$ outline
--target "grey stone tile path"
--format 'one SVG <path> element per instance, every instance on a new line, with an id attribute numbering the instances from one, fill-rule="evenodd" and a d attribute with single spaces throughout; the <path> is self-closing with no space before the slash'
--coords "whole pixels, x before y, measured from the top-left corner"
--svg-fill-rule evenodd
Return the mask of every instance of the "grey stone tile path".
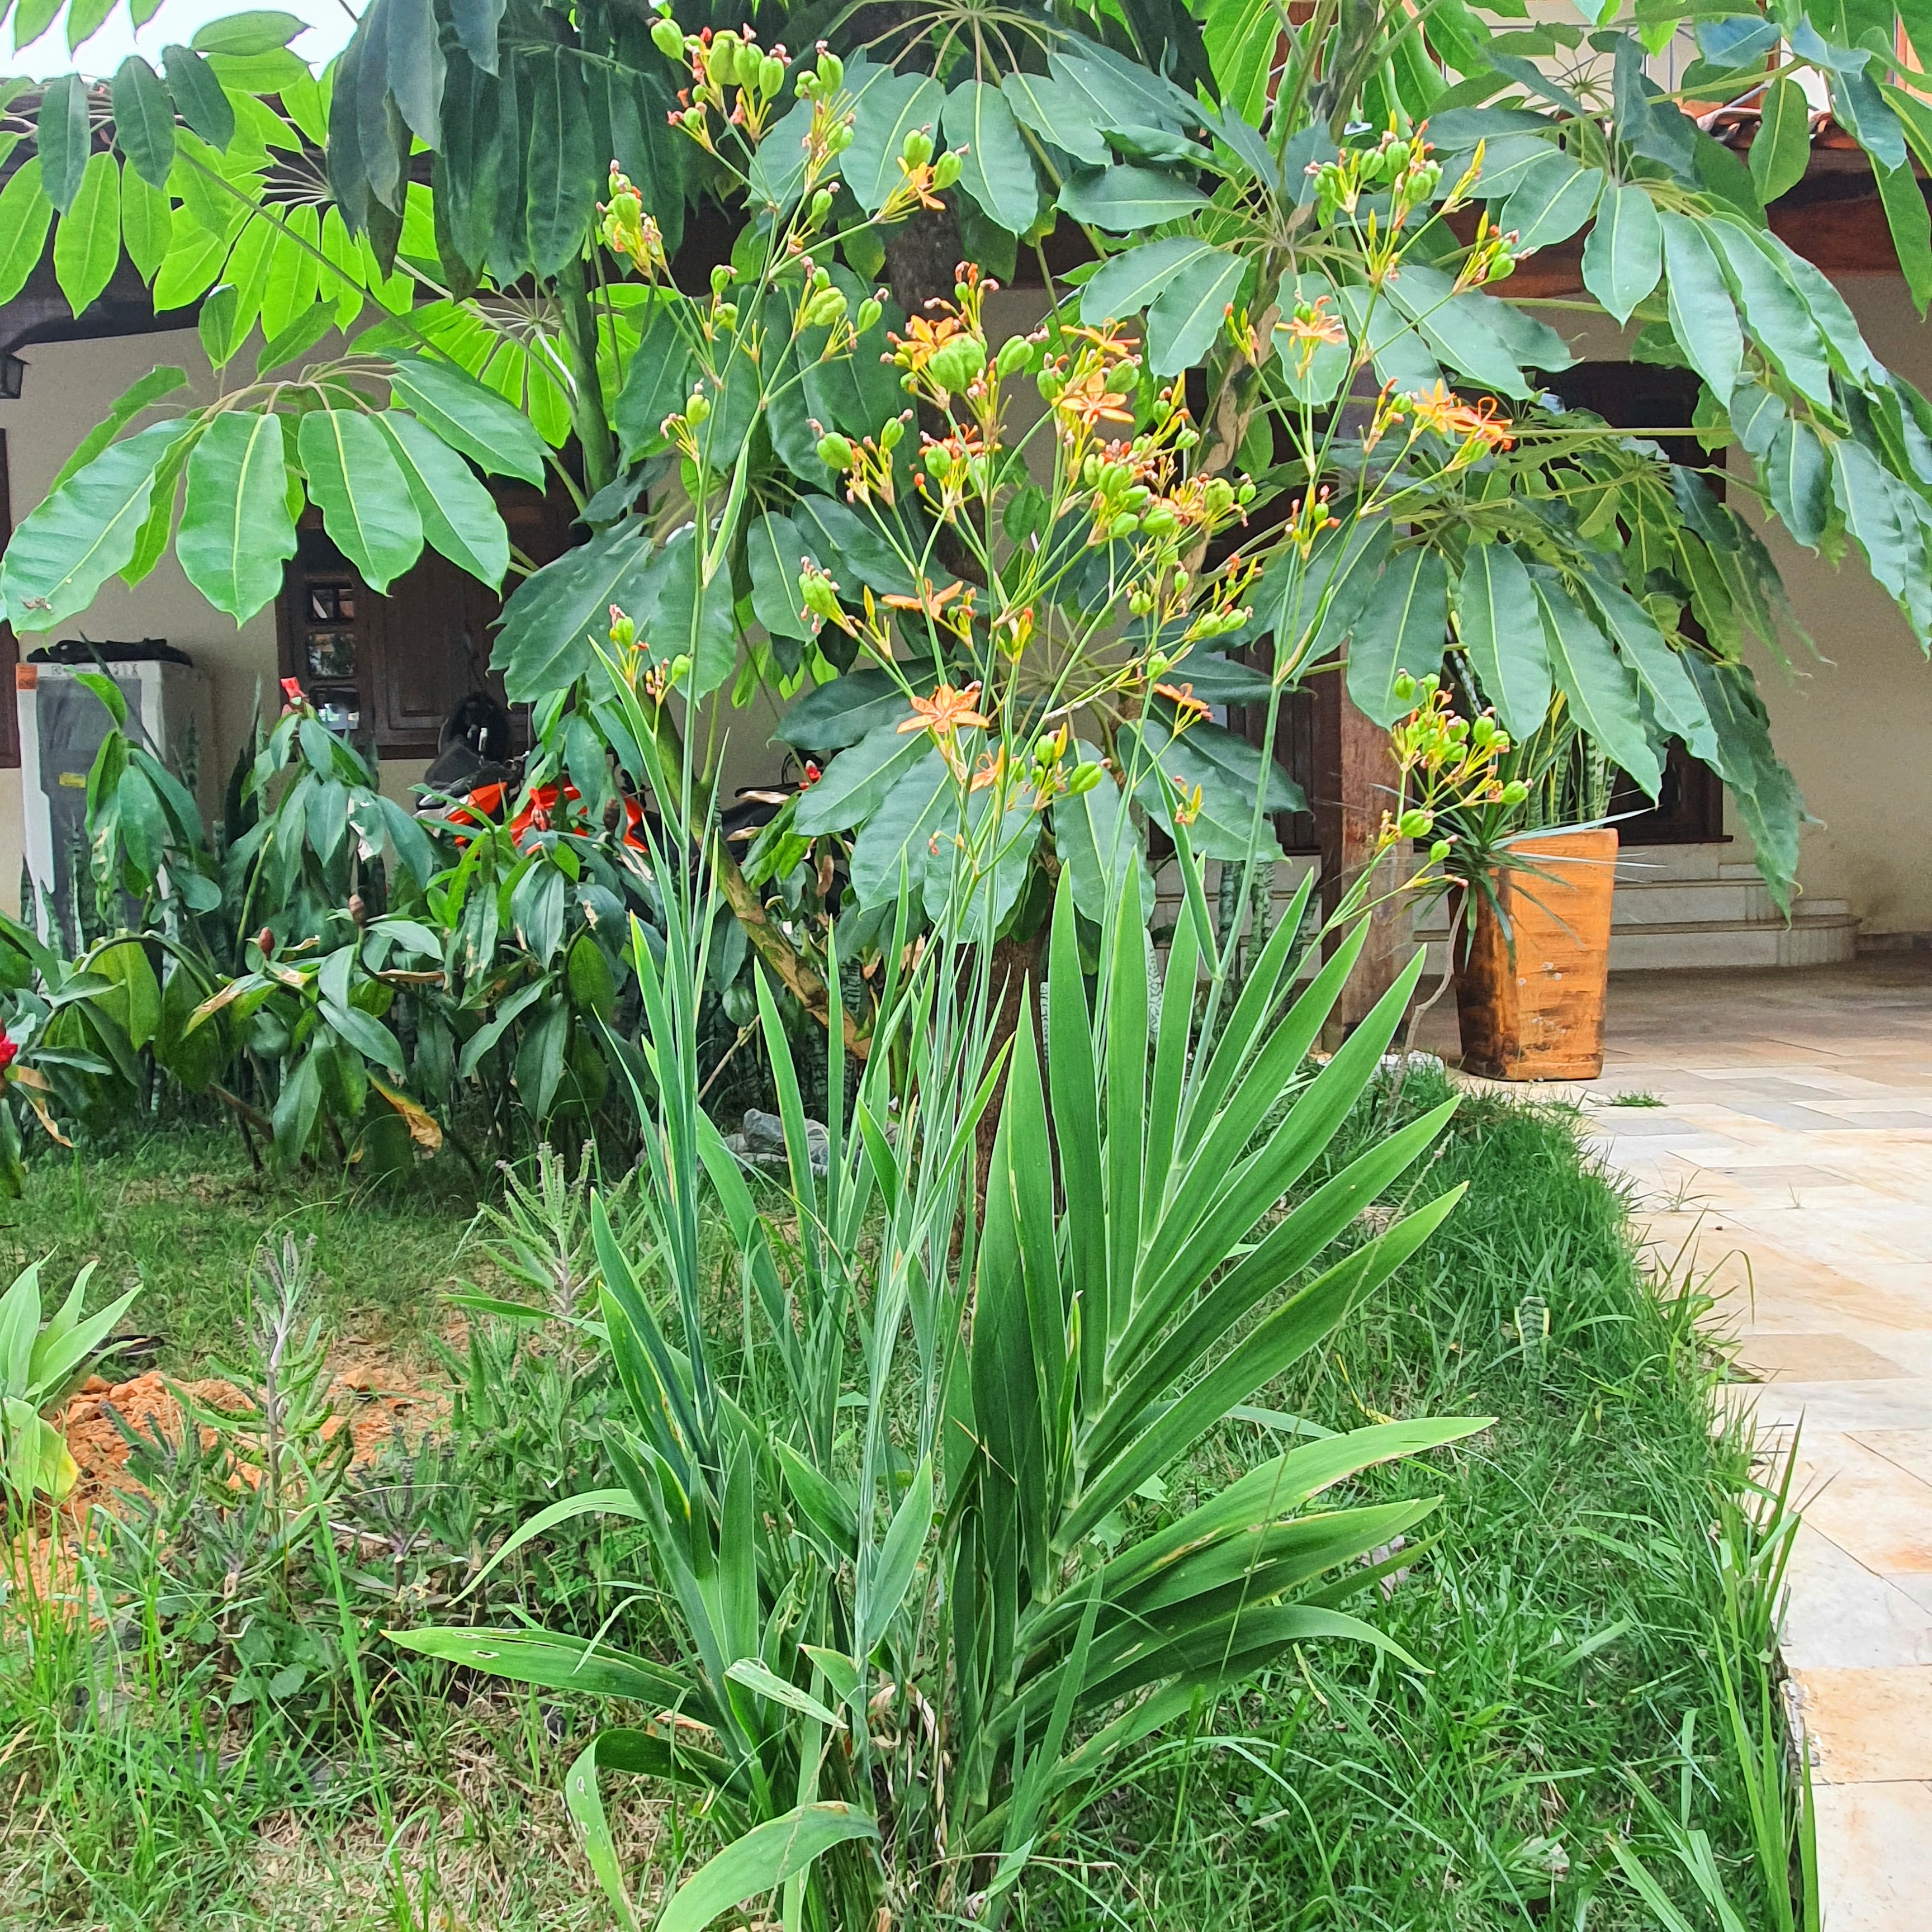
<path id="1" fill-rule="evenodd" d="M 1758 1379 L 1736 1388 L 1774 1450 L 1798 1440 L 1797 1491 L 1804 1510 L 1792 1561 L 1783 1649 L 1815 1772 L 1826 1932 L 1924 1932 L 1932 1925 L 1932 958 L 1907 956 L 1799 972 L 1640 974 L 1612 980 L 1604 1076 L 1562 1089 L 1583 1102 L 1592 1136 L 1632 1182 L 1647 1238 L 1660 1263 L 1707 1274 L 1741 1366 Z M 1429 1043 L 1448 1045 L 1454 1022 L 1438 1012 Z"/>

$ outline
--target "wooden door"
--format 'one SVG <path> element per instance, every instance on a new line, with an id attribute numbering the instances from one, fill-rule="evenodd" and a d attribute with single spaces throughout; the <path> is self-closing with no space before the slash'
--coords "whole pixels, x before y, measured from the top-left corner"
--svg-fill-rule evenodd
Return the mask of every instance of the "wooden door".
<path id="1" fill-rule="evenodd" d="M 502 598 L 427 547 L 418 563 L 380 595 L 370 592 L 321 526 L 320 514 L 311 508 L 302 518 L 297 556 L 288 565 L 279 619 L 283 676 L 297 678 L 328 717 L 386 757 L 429 758 L 435 754 L 441 724 L 458 701 L 472 692 L 486 691 L 502 700 L 502 681 L 488 667 Z M 570 543 L 572 506 L 518 484 L 492 486 L 514 550 L 539 565 L 559 556 Z"/>

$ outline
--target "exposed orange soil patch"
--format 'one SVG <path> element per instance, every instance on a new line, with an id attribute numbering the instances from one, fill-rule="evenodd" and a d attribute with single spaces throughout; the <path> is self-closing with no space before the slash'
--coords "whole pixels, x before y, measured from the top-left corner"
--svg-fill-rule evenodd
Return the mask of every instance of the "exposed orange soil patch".
<path id="1" fill-rule="evenodd" d="M 78 1516 L 97 1502 L 112 1507 L 116 1497 L 135 1485 L 126 1470 L 130 1448 L 108 1412 L 110 1407 L 137 1431 L 178 1436 L 184 1424 L 182 1408 L 164 1375 L 152 1370 L 116 1385 L 94 1376 L 68 1402 L 60 1424 L 81 1474 L 62 1508 Z M 375 1460 L 398 1430 L 412 1439 L 430 1428 L 447 1410 L 447 1394 L 438 1386 L 425 1387 L 396 1371 L 393 1364 L 356 1362 L 338 1375 L 329 1390 L 337 1413 L 324 1427 L 331 1439 L 344 1427 L 350 1430 L 356 1445 L 351 1461 L 359 1465 Z M 232 1384 L 214 1379 L 186 1379 L 176 1383 L 193 1402 L 233 1411 L 248 1406 Z M 212 1443 L 214 1431 L 202 1426 L 203 1443 Z"/>

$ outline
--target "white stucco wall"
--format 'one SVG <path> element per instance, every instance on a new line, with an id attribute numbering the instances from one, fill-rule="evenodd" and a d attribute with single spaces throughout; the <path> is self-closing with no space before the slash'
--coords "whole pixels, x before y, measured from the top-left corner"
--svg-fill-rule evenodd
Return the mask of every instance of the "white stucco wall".
<path id="1" fill-rule="evenodd" d="M 1823 822 L 1804 835 L 1800 878 L 1808 895 L 1847 901 L 1870 935 L 1932 932 L 1932 670 L 1900 613 L 1874 583 L 1856 550 L 1838 568 L 1774 529 L 1768 540 L 1796 610 L 1816 646 L 1816 657 L 1796 658 L 1789 672 L 1762 661 L 1755 664 L 1777 742 L 1796 775 L 1811 812 Z M 1898 278 L 1848 277 L 1838 283 L 1872 349 L 1888 368 L 1932 394 L 1932 324 L 1922 322 Z"/>
<path id="2" fill-rule="evenodd" d="M 0 402 L 0 426 L 6 433 L 10 499 L 16 524 L 40 502 L 64 460 L 128 386 L 157 366 L 172 364 L 187 370 L 197 401 L 216 394 L 214 379 L 193 328 L 134 337 L 30 346 L 21 352 L 27 367 L 20 399 Z M 268 609 L 241 626 L 211 608 L 188 584 L 170 551 L 141 586 L 132 589 L 112 578 L 88 611 L 45 634 L 21 636 L 22 653 L 55 639 L 86 636 L 96 640 L 160 638 L 186 652 L 208 676 L 213 705 L 214 742 L 203 754 L 220 784 L 249 730 L 259 679 L 263 706 L 275 709 L 277 657 L 274 614 Z M 0 904 L 15 910 L 21 863 L 21 796 L 19 772 L 0 772 Z M 232 366 L 236 371 L 253 368 L 250 359 Z"/>

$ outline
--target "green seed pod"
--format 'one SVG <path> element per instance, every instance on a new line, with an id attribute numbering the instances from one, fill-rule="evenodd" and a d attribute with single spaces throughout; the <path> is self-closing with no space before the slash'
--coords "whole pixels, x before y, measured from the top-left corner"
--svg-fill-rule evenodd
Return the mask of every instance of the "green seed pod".
<path id="1" fill-rule="evenodd" d="M 995 363 L 996 372 L 1003 378 L 1010 376 L 1025 368 L 1030 358 L 1032 346 L 1024 338 L 1016 336 L 1009 339 L 1000 348 Z"/>
<path id="2" fill-rule="evenodd" d="M 785 71 L 784 64 L 774 56 L 767 54 L 759 62 L 758 70 L 758 86 L 759 93 L 768 100 L 775 98 L 783 86 Z"/>
<path id="3" fill-rule="evenodd" d="M 932 160 L 934 146 L 931 136 L 922 130 L 915 129 L 907 134 L 902 149 L 902 158 L 909 169 L 916 169 Z"/>
<path id="4" fill-rule="evenodd" d="M 942 190 L 949 188 L 958 180 L 962 166 L 961 156 L 957 153 L 950 151 L 940 155 L 934 165 L 932 180 L 934 189 Z"/>
<path id="5" fill-rule="evenodd" d="M 882 304 L 877 300 L 868 296 L 862 302 L 857 311 L 854 326 L 857 333 L 863 336 L 878 324 L 883 314 Z"/>
<path id="6" fill-rule="evenodd" d="M 854 460 L 854 447 L 848 438 L 835 432 L 821 437 L 816 448 L 820 460 L 830 467 L 842 471 L 850 469 Z"/>
<path id="7" fill-rule="evenodd" d="M 721 88 L 734 84 L 739 79 L 740 54 L 743 46 L 736 34 L 728 30 L 714 35 L 709 50 L 706 67 L 709 75 Z"/>
<path id="8" fill-rule="evenodd" d="M 1104 775 L 1102 768 L 1099 764 L 1089 761 L 1076 765 L 1069 776 L 1066 788 L 1070 794 L 1078 796 L 1090 791 L 1100 783 Z"/>
<path id="9" fill-rule="evenodd" d="M 672 61 L 682 62 L 685 55 L 684 37 L 674 20 L 667 16 L 658 18 L 651 28 L 651 37 L 654 44 L 664 57 Z"/>
<path id="10" fill-rule="evenodd" d="M 906 425 L 902 418 L 896 416 L 889 419 L 878 434 L 878 446 L 883 452 L 890 453 L 902 440 Z"/>

